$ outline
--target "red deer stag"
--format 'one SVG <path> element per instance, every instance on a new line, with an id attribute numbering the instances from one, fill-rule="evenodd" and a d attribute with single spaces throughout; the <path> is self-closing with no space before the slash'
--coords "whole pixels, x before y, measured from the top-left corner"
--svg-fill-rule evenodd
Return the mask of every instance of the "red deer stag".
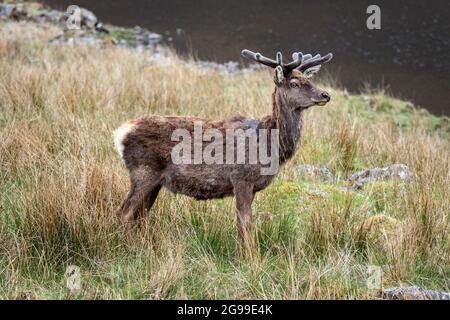
<path id="1" fill-rule="evenodd" d="M 262 174 L 262 164 L 236 163 L 209 163 L 201 162 L 175 163 L 170 155 L 179 141 L 173 138 L 174 131 L 182 129 L 194 135 L 196 123 L 202 123 L 201 132 L 211 129 L 223 134 L 230 129 L 254 130 L 265 134 L 267 139 L 271 130 L 277 131 L 277 141 L 271 140 L 271 145 L 276 146 L 270 153 L 277 156 L 277 165 L 282 165 L 294 155 L 300 143 L 302 124 L 302 115 L 305 110 L 314 105 L 324 105 L 330 101 L 330 95 L 325 91 L 318 89 L 308 79 L 320 69 L 320 65 L 331 60 L 332 54 L 314 56 L 297 52 L 292 55 L 294 61 L 283 64 L 281 52 L 277 52 L 276 61 L 247 50 L 242 50 L 242 56 L 275 69 L 274 81 L 275 87 L 272 96 L 272 114 L 257 120 L 238 116 L 230 119 L 215 121 L 193 117 L 173 116 L 168 117 L 158 116 L 149 116 L 127 122 L 114 132 L 115 145 L 129 172 L 131 185 L 129 193 L 117 213 L 127 222 L 136 221 L 144 212 L 152 207 L 162 186 L 175 193 L 179 193 L 199 199 L 208 199 L 221 198 L 234 195 L 236 199 L 237 213 L 237 231 L 240 244 L 247 241 L 251 230 L 252 218 L 251 208 L 255 193 L 266 188 L 273 180 L 277 172 Z M 219 145 L 226 148 L 226 144 L 223 140 Z M 249 146 L 245 146 L 244 152 L 249 152 Z M 223 148 L 214 150 L 222 152 Z"/>

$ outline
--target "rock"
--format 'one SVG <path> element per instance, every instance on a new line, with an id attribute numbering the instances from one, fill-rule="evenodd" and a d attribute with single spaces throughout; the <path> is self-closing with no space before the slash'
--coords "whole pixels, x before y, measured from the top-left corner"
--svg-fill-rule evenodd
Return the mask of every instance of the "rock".
<path id="1" fill-rule="evenodd" d="M 263 65 L 259 63 L 250 63 L 246 69 L 243 70 L 253 71 L 264 70 L 264 65 Z"/>
<path id="2" fill-rule="evenodd" d="M 340 187 L 339 189 L 343 192 L 355 191 L 359 191 L 364 189 L 364 184 L 362 182 L 356 181 L 358 182 L 354 182 L 352 185 L 348 186 Z"/>
<path id="3" fill-rule="evenodd" d="M 154 43 L 161 41 L 162 37 L 160 34 L 149 32 L 147 36 L 149 41 L 152 42 L 156 42 Z"/>
<path id="4" fill-rule="evenodd" d="M 168 53 L 168 52 L 160 50 L 156 50 L 150 56 L 148 60 L 148 65 L 154 65 L 158 64 L 163 66 L 167 66 L 172 64 L 173 62 L 173 60 Z"/>
<path id="5" fill-rule="evenodd" d="M 333 175 L 330 170 L 326 167 L 325 166 L 321 166 L 317 167 L 312 165 L 306 164 L 302 165 L 298 165 L 296 169 L 296 173 L 297 177 L 301 178 L 305 178 L 316 179 L 326 182 L 332 182 L 335 180 Z"/>
<path id="6" fill-rule="evenodd" d="M 225 69 L 227 73 L 234 73 L 239 71 L 240 70 L 240 66 L 238 62 L 234 61 L 229 61 L 225 63 L 224 62 L 223 66 Z"/>
<path id="7" fill-rule="evenodd" d="M 231 74 L 236 73 L 240 71 L 240 66 L 238 62 L 234 61 L 229 61 L 222 64 L 208 61 L 201 61 L 197 63 L 204 69 L 214 70 L 220 72 L 224 74 Z"/>
<path id="8" fill-rule="evenodd" d="M 206 70 L 214 70 L 226 75 L 228 74 L 243 73 L 251 71 L 259 70 L 263 70 L 264 68 L 265 67 L 260 64 L 249 64 L 247 68 L 241 68 L 239 62 L 235 61 L 230 61 L 223 63 L 219 63 L 208 61 L 199 61 L 198 63 L 200 67 L 204 68 Z"/>
<path id="9" fill-rule="evenodd" d="M 59 11 L 55 10 L 51 10 L 49 11 L 45 11 L 39 14 L 35 19 L 38 22 L 45 22 L 57 24 L 61 23 L 61 22 L 63 18 L 63 14 Z"/>
<path id="10" fill-rule="evenodd" d="M 0 16 L 4 17 L 8 17 L 11 15 L 12 9 L 15 7 L 13 6 L 15 5 L 11 4 L 0 3 Z"/>
<path id="11" fill-rule="evenodd" d="M 136 49 L 138 51 L 143 51 L 149 49 L 155 49 L 156 45 L 161 41 L 162 36 L 151 32 L 143 28 L 137 27 L 132 30 L 126 29 L 130 36 L 126 39 L 120 39 L 118 40 L 100 36 L 100 33 L 108 34 L 111 33 L 97 18 L 93 12 L 85 8 L 79 8 L 79 25 L 76 24 L 73 28 L 67 25 L 68 20 L 71 15 L 75 13 L 73 10 L 64 12 L 48 9 L 44 6 L 36 2 L 15 4 L 11 3 L 0 3 L 0 18 L 4 19 L 32 21 L 38 23 L 51 23 L 63 28 L 63 33 L 57 37 L 49 40 L 49 43 L 56 44 L 67 44 L 71 45 L 82 44 L 106 45 L 115 44 Z"/>
<path id="12" fill-rule="evenodd" d="M 92 45 L 95 46 L 95 45 L 99 46 L 103 44 L 104 42 L 103 40 L 98 38 L 93 35 L 86 35 L 75 40 L 77 41 L 88 45 Z"/>
<path id="13" fill-rule="evenodd" d="M 0 10 L 0 15 L 4 16 L 9 19 L 11 19 L 17 21 L 26 19 L 28 17 L 28 13 L 27 8 L 24 4 L 5 4 L 4 6 L 3 4 L 1 11 Z"/>
<path id="14" fill-rule="evenodd" d="M 409 169 L 407 165 L 401 164 L 394 164 L 388 167 L 380 168 L 375 168 L 367 170 L 360 171 L 349 176 L 346 180 L 354 185 L 358 183 L 363 185 L 368 182 L 380 180 L 385 180 L 391 178 L 397 178 L 403 180 L 414 180 L 414 175 Z"/>
<path id="15" fill-rule="evenodd" d="M 363 190 L 364 186 L 364 184 L 362 182 L 358 181 L 356 182 L 350 187 L 352 191 L 353 190 L 355 191 L 359 190 Z"/>
<path id="16" fill-rule="evenodd" d="M 386 299 L 395 300 L 450 300 L 450 293 L 437 291 L 433 290 L 424 289 L 417 286 L 404 286 L 406 287 L 400 286 L 402 287 L 395 287 L 382 290 L 382 297 Z"/>
<path id="17" fill-rule="evenodd" d="M 162 36 L 158 34 L 150 32 L 147 29 L 136 26 L 133 31 L 133 42 L 131 45 L 135 47 L 143 46 L 144 47 L 153 47 L 162 40 Z"/>
<path id="18" fill-rule="evenodd" d="M 87 45 L 99 46 L 106 43 L 106 41 L 98 37 L 96 37 L 95 33 L 74 29 L 76 30 L 69 30 L 59 35 L 54 38 L 49 40 L 49 44 L 59 45 L 63 44 L 67 44 L 73 46 L 82 44 Z"/>
<path id="19" fill-rule="evenodd" d="M 98 20 L 94 13 L 84 8 L 81 8 L 80 10 L 81 22 L 81 27 L 84 27 L 90 30 L 94 30 L 98 21 Z"/>

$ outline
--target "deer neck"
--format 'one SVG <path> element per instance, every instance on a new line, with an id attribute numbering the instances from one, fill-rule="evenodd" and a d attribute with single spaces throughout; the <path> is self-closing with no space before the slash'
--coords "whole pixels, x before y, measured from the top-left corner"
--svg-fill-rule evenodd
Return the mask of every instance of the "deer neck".
<path id="1" fill-rule="evenodd" d="M 273 108 L 272 115 L 268 119 L 268 127 L 271 129 L 279 129 L 279 149 L 280 163 L 282 164 L 293 157 L 299 146 L 301 137 L 302 121 L 302 110 L 295 111 L 293 106 L 289 105 L 288 101 L 282 91 L 275 87 L 272 97 Z"/>

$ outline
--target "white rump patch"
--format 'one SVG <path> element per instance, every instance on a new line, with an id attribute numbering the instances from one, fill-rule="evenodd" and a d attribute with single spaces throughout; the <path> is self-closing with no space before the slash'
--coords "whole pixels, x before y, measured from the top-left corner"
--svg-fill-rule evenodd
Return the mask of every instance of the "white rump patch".
<path id="1" fill-rule="evenodd" d="M 124 146 L 123 144 L 124 140 L 128 134 L 135 126 L 136 125 L 129 122 L 127 122 L 113 132 L 114 141 L 116 149 L 122 158 L 123 159 Z"/>

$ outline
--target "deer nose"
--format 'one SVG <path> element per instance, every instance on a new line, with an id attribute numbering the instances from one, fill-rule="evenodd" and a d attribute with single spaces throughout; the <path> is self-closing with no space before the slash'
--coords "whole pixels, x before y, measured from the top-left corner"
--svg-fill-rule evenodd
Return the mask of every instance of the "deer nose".
<path id="1" fill-rule="evenodd" d="M 325 91 L 324 90 L 321 94 L 322 97 L 328 101 L 326 102 L 330 101 L 331 97 L 329 93 Z"/>

